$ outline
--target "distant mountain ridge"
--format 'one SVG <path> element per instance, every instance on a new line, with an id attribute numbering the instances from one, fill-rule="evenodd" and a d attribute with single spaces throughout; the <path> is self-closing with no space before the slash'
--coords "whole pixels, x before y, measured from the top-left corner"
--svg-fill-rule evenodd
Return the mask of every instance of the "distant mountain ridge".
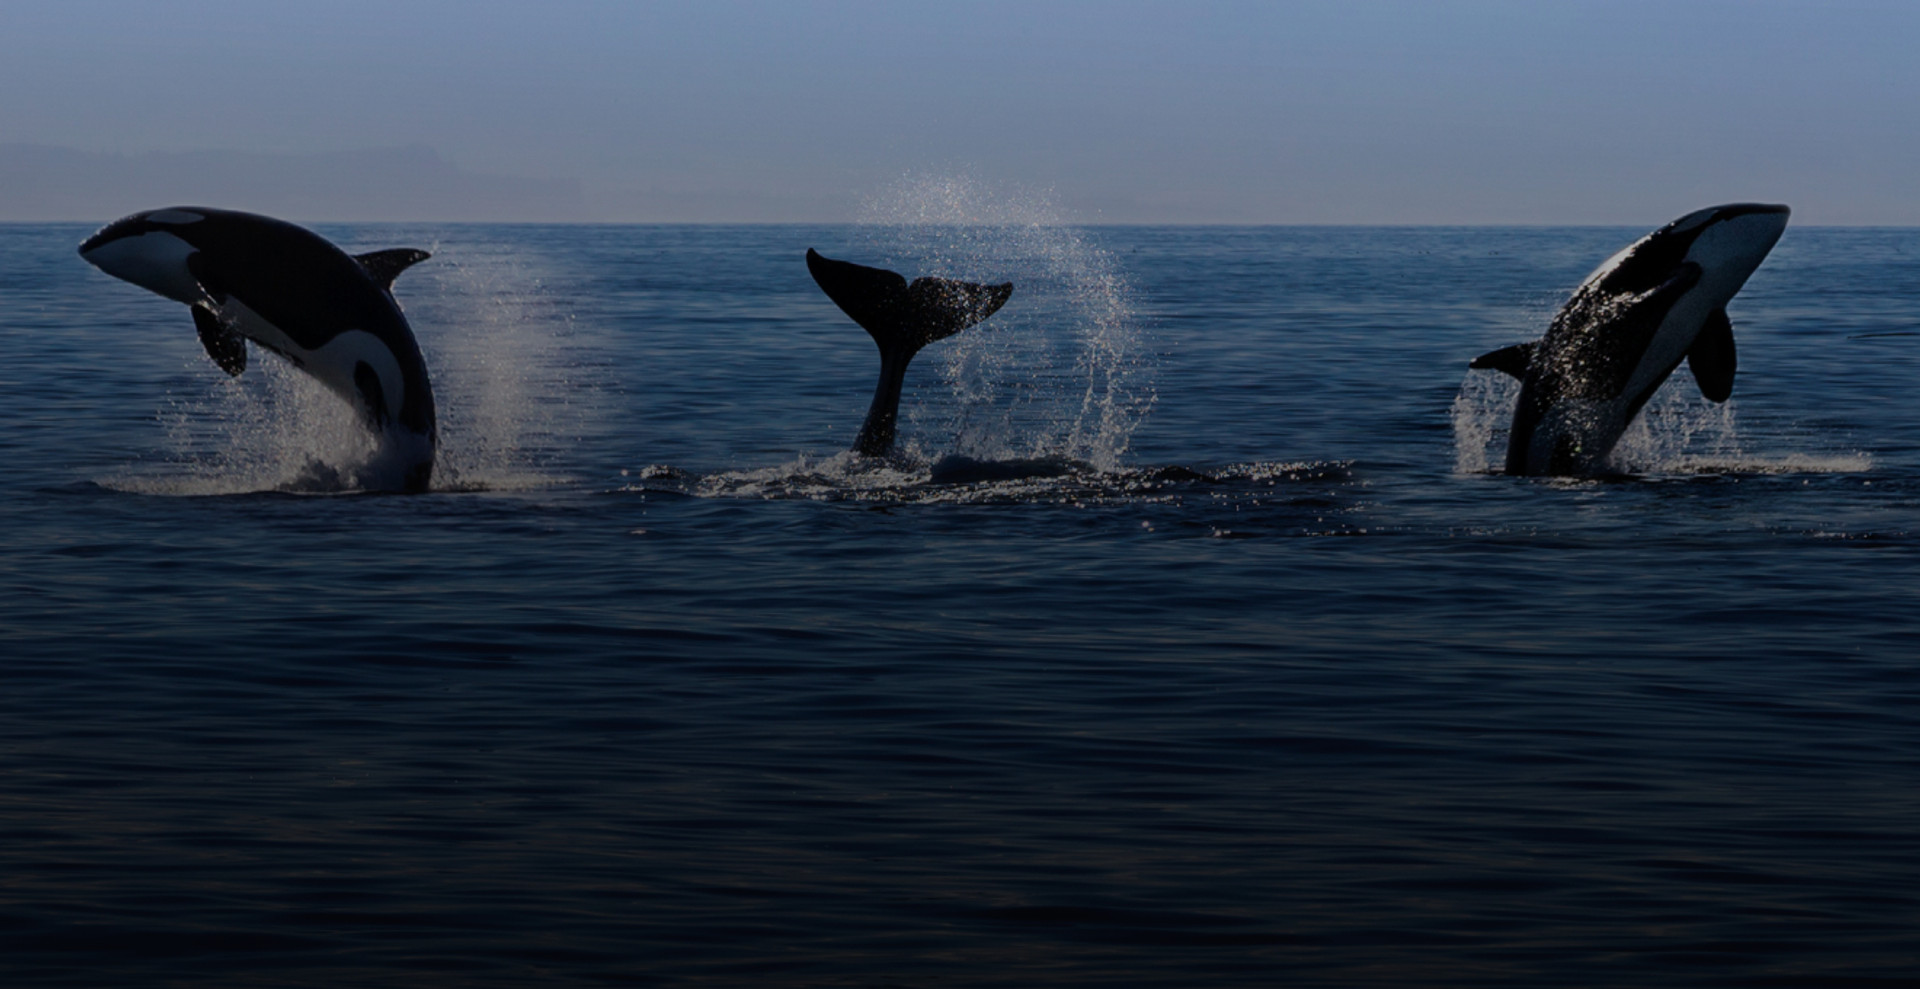
<path id="1" fill-rule="evenodd" d="M 566 222 L 587 219 L 588 209 L 578 180 L 510 177 L 467 172 L 425 145 L 309 154 L 279 154 L 230 151 L 156 152 L 125 154 L 92 152 L 49 146 L 0 143 L 0 222 L 106 221 L 137 210 L 177 204 L 197 204 L 255 211 L 302 221 Z"/>

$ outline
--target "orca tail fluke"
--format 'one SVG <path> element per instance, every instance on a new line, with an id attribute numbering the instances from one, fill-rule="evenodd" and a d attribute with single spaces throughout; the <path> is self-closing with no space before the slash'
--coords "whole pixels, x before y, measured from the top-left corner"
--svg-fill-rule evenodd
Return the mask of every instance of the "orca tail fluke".
<path id="1" fill-rule="evenodd" d="M 914 354 L 928 344 L 983 321 L 1005 304 L 1012 292 L 1013 284 L 986 285 L 941 278 L 921 277 L 910 284 L 897 272 L 826 258 L 810 248 L 805 256 L 810 273 L 824 293 L 875 340 L 881 355 L 881 373 L 869 412 L 852 449 L 865 456 L 886 456 L 892 452 L 896 436 L 898 411 L 906 369 Z"/>
<path id="2" fill-rule="evenodd" d="M 912 282 L 907 291 L 909 305 L 915 316 L 931 328 L 933 341 L 951 335 L 983 321 L 999 310 L 1009 299 L 1014 288 L 1011 283 L 988 285 L 934 277 L 921 277 Z"/>
<path id="3" fill-rule="evenodd" d="M 805 256 L 809 272 L 825 294 L 851 318 L 879 340 L 883 334 L 891 334 L 904 309 L 908 285 L 904 277 L 895 272 L 827 258 L 810 248 Z"/>
<path id="4" fill-rule="evenodd" d="M 983 321 L 1004 305 L 1014 289 L 1011 283 L 988 285 L 924 276 L 909 284 L 903 276 L 891 271 L 828 258 L 809 248 L 806 258 L 810 273 L 826 295 L 877 341 L 883 351 L 904 349 L 907 354 Z"/>

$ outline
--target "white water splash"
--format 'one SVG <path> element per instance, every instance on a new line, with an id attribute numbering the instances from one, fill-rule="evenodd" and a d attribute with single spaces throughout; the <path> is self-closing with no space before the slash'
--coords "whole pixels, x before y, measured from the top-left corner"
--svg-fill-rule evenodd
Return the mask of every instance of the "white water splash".
<path id="1" fill-rule="evenodd" d="M 1450 410 L 1455 442 L 1455 474 L 1493 474 L 1503 469 L 1509 426 L 1520 389 L 1520 383 L 1504 373 L 1469 371 L 1463 380 Z"/>
<path id="2" fill-rule="evenodd" d="M 1756 453 L 1746 449 L 1736 417 L 1736 401 L 1714 404 L 1700 395 L 1689 377 L 1670 378 L 1629 426 L 1607 460 L 1609 468 L 1626 474 L 1649 475 L 1848 473 L 1869 471 L 1873 460 L 1866 452 L 1822 453 Z M 1521 385 L 1509 376 L 1495 371 L 1469 371 L 1453 401 L 1451 413 L 1455 444 L 1455 474 L 1499 473 L 1504 463 L 1509 424 Z"/>
<path id="3" fill-rule="evenodd" d="M 357 490 L 356 469 L 371 460 L 376 445 L 349 404 L 283 359 L 254 348 L 246 372 L 233 379 L 196 360 L 192 373 L 207 383 L 201 391 L 171 395 L 158 415 L 167 443 L 157 462 L 102 480 L 104 486 L 138 493 L 193 496 L 234 494 L 263 491 L 333 492 Z"/>
<path id="4" fill-rule="evenodd" d="M 825 500 L 880 498 L 926 481 L 926 467 L 893 458 L 868 458 L 847 450 L 824 458 L 802 457 L 793 462 L 759 469 L 720 472 L 708 475 L 690 475 L 667 468 L 649 467 L 633 475 L 641 487 L 662 480 L 684 482 L 684 489 L 700 497 Z"/>
<path id="5" fill-rule="evenodd" d="M 405 304 L 433 377 L 441 441 L 433 485 L 436 490 L 523 490 L 555 484 L 553 465 L 571 441 L 597 383 L 577 380 L 583 372 L 578 361 L 571 360 L 568 345 L 573 329 L 572 316 L 543 290 L 536 264 L 517 249 L 449 251 L 420 287 L 419 303 Z"/>
<path id="6" fill-rule="evenodd" d="M 1737 399 L 1721 404 L 1710 403 L 1693 388 L 1691 380 L 1673 379 L 1666 383 L 1622 437 L 1610 460 L 1622 472 L 1653 475 L 1784 474 L 1832 474 L 1865 472 L 1872 468 L 1872 456 L 1862 451 L 1792 452 L 1757 452 L 1747 448 L 1736 420 Z"/>
<path id="7" fill-rule="evenodd" d="M 1651 474 L 1697 473 L 1704 464 L 1739 464 L 1750 460 L 1742 450 L 1735 419 L 1735 402 L 1711 403 L 1698 393 L 1690 378 L 1683 381 L 1679 377 L 1669 379 L 1628 426 L 1609 457 L 1609 466 L 1624 473 Z"/>
<path id="8" fill-rule="evenodd" d="M 932 275 L 984 282 L 1013 281 L 1016 290 L 1007 305 L 985 323 L 931 346 L 918 360 L 939 365 L 945 395 L 920 383 L 903 408 L 903 419 L 930 442 L 952 441 L 937 451 L 982 459 L 1059 457 L 1082 461 L 1102 470 L 1116 469 L 1154 400 L 1151 366 L 1129 286 L 1112 257 L 1091 243 L 1084 232 L 1065 224 L 1050 194 L 997 189 L 967 177 L 909 175 L 871 198 L 862 209 L 859 262 L 898 270 L 909 278 Z M 914 449 L 910 435 L 904 452 L 931 460 L 937 452 Z"/>
<path id="9" fill-rule="evenodd" d="M 541 487 L 554 482 L 544 469 L 561 443 L 577 389 L 567 379 L 563 355 L 570 319 L 549 303 L 521 260 L 506 254 L 456 250 L 444 256 L 438 243 L 428 248 L 439 256 L 403 275 L 396 292 L 420 343 L 435 393 L 440 443 L 433 480 L 434 490 L 493 490 Z M 206 385 L 198 391 L 171 396 L 158 416 L 165 430 L 166 447 L 153 461 L 100 481 L 104 486 L 141 493 L 196 496 L 258 492 L 347 493 L 369 489 L 360 476 L 375 452 L 375 443 L 349 403 L 279 356 L 250 345 L 249 367 L 239 378 L 229 378 L 198 358 L 189 372 Z"/>

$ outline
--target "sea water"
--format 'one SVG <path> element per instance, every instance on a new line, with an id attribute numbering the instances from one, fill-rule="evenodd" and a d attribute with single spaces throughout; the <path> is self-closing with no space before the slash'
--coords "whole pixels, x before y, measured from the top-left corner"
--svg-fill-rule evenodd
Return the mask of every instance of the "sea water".
<path id="1" fill-rule="evenodd" d="M 9 985 L 337 986 L 342 985 L 1896 985 L 1920 970 L 1920 231 L 1792 228 L 1730 308 L 1742 366 L 1731 403 L 1707 404 L 1680 371 L 1598 480 L 1514 479 L 1498 474 L 1513 385 L 1467 360 L 1539 334 L 1574 284 L 1643 229 L 1071 227 L 1038 204 L 932 184 L 902 186 L 849 226 L 323 225 L 348 250 L 431 249 L 395 286 L 433 373 L 444 441 L 433 493 L 398 497 L 341 490 L 362 439 L 341 402 L 265 352 L 233 380 L 204 357 L 183 308 L 101 274 L 74 255 L 85 225 L 0 227 L 0 976 Z M 847 457 L 878 370 L 874 345 L 811 284 L 806 249 L 904 272 L 1016 283 L 1001 314 L 920 354 L 907 377 L 899 460 L 877 465 Z"/>

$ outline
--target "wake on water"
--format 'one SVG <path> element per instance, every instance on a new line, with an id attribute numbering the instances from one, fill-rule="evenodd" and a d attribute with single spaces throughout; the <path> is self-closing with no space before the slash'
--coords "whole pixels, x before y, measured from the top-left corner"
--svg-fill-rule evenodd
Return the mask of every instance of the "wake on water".
<path id="1" fill-rule="evenodd" d="M 1863 452 L 1762 454 L 1744 449 L 1736 419 L 1736 400 L 1718 404 L 1707 401 L 1684 375 L 1668 379 L 1625 431 L 1607 463 L 1621 475 L 1645 477 L 1775 474 L 1833 474 L 1865 472 L 1871 468 L 1871 457 Z M 1520 383 L 1501 371 L 1469 370 L 1456 395 L 1450 412 L 1455 442 L 1455 474 L 1502 474 L 1510 419 L 1520 391 Z"/>
<path id="2" fill-rule="evenodd" d="M 1083 462 L 1056 460 L 925 462 L 862 457 L 849 451 L 817 460 L 807 459 L 757 470 L 698 474 L 659 464 L 628 472 L 621 491 L 693 497 L 865 502 L 875 504 L 1183 504 L 1197 499 L 1256 505 L 1265 497 L 1318 499 L 1324 509 L 1327 495 L 1354 480 L 1350 463 L 1311 462 L 1234 464 L 1202 472 L 1182 467 L 1098 469 Z"/>

